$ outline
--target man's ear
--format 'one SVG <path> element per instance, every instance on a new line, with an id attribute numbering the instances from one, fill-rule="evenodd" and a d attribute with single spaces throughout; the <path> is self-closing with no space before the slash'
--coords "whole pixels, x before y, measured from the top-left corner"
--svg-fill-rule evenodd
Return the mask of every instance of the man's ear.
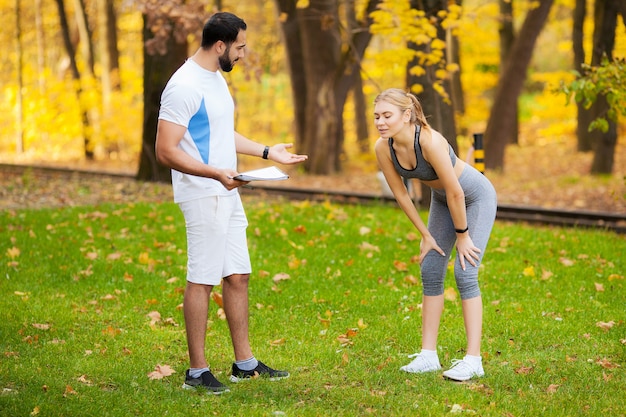
<path id="1" fill-rule="evenodd" d="M 226 44 L 222 41 L 217 41 L 215 44 L 215 48 L 216 52 L 220 55 L 226 50 Z"/>

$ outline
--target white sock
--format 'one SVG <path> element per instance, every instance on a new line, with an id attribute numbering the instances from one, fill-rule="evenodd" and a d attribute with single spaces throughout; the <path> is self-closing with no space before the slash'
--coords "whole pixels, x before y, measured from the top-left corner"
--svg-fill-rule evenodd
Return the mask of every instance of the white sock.
<path id="1" fill-rule="evenodd" d="M 195 378 L 199 378 L 201 374 L 209 370 L 208 366 L 203 368 L 190 368 L 189 373 L 190 377 Z"/>
<path id="2" fill-rule="evenodd" d="M 254 356 L 250 358 L 245 360 L 240 361 L 236 361 L 235 363 L 240 370 L 245 371 L 250 371 L 254 369 L 258 366 L 258 361 Z"/>
<path id="3" fill-rule="evenodd" d="M 420 355 L 426 358 L 427 359 L 435 361 L 438 361 L 438 355 L 436 350 L 432 350 L 422 349 L 420 353 Z"/>
<path id="4" fill-rule="evenodd" d="M 480 366 L 482 362 L 482 357 L 480 356 L 465 355 L 464 360 L 472 365 L 473 367 L 478 368 L 479 364 Z"/>

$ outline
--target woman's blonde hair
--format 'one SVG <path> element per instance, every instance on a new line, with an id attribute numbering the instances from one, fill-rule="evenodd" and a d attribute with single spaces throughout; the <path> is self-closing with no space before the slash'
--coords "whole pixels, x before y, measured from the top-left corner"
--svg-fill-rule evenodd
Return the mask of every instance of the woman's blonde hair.
<path id="1" fill-rule="evenodd" d="M 383 101 L 399 107 L 403 111 L 410 109 L 411 111 L 410 122 L 414 124 L 418 124 L 423 127 L 427 127 L 429 126 L 423 111 L 422 105 L 414 94 L 410 93 L 398 88 L 391 88 L 384 91 L 377 96 L 374 101 L 374 104 Z"/>

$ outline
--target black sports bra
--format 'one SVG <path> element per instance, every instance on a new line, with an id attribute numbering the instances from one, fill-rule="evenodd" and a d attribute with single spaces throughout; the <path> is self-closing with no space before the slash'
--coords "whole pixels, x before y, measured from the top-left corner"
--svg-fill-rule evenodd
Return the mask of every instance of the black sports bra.
<path id="1" fill-rule="evenodd" d="M 424 159 L 419 141 L 421 129 L 421 125 L 416 125 L 414 145 L 417 163 L 415 168 L 411 170 L 407 170 L 400 165 L 393 147 L 393 138 L 389 137 L 388 141 L 391 157 L 395 168 L 399 175 L 404 178 L 415 178 L 424 181 L 438 180 L 437 174 L 431 165 Z M 453 167 L 455 166 L 457 158 L 450 144 L 449 147 L 449 153 Z"/>

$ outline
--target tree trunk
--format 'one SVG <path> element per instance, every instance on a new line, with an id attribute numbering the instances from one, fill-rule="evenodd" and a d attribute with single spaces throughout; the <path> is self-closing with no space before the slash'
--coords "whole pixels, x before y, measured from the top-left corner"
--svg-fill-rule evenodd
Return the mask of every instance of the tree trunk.
<path id="1" fill-rule="evenodd" d="M 351 69 L 354 73 L 354 81 L 352 85 L 352 93 L 354 108 L 354 122 L 356 134 L 356 142 L 359 153 L 364 154 L 369 153 L 369 139 L 367 117 L 366 118 L 367 107 L 363 90 L 363 81 L 361 75 L 359 61 L 355 59 Z M 347 0 L 346 4 L 347 26 L 348 33 L 352 34 L 359 30 L 359 24 L 356 17 L 355 4 L 355 0 Z"/>
<path id="2" fill-rule="evenodd" d="M 462 75 L 460 51 L 460 39 L 448 28 L 446 32 L 447 58 L 446 56 L 447 62 L 455 64 L 458 66 L 459 70 L 453 73 L 452 76 L 450 86 L 452 105 L 455 112 L 459 114 L 465 114 L 465 106 L 464 93 L 461 76 Z M 462 0 L 456 0 L 457 6 L 462 6 Z"/>
<path id="3" fill-rule="evenodd" d="M 585 54 L 583 42 L 584 38 L 584 22 L 587 14 L 586 7 L 586 0 L 576 0 L 573 18 L 573 31 L 572 35 L 574 58 L 574 66 L 575 70 L 582 74 L 584 71 L 582 66 L 585 62 Z M 591 151 L 593 147 L 591 136 L 588 131 L 588 127 L 593 119 L 591 111 L 585 108 L 583 102 L 577 102 L 577 126 L 576 130 L 577 142 L 577 150 L 581 152 Z"/>
<path id="4" fill-rule="evenodd" d="M 515 39 L 515 34 L 513 22 L 513 0 L 499 0 L 501 22 L 499 31 L 500 37 L 500 62 L 501 74 L 508 57 Z M 519 143 L 519 128 L 518 105 L 516 100 L 515 107 L 515 120 L 508 135 L 507 142 L 515 144 Z"/>
<path id="5" fill-rule="evenodd" d="M 603 56 L 606 56 L 611 63 L 613 60 L 613 51 L 615 44 L 615 35 L 617 23 L 618 7 L 616 0 L 596 0 L 595 4 L 594 21 L 594 39 L 591 65 L 596 66 L 600 65 Z M 591 174 L 611 174 L 613 166 L 615 148 L 617 141 L 617 127 L 615 121 L 608 119 L 609 129 L 605 132 L 594 130 L 588 133 L 593 144 L 594 156 L 591 169 Z M 608 108 L 608 104 L 605 96 L 599 96 L 590 109 L 593 119 L 606 114 Z"/>
<path id="6" fill-rule="evenodd" d="M 119 91 L 120 87 L 118 72 L 119 70 L 119 53 L 117 47 L 117 39 L 116 16 L 112 0 L 97 0 L 98 14 L 99 52 L 101 71 L 101 81 L 103 112 L 106 117 L 110 112 L 111 95 L 113 91 Z"/>
<path id="7" fill-rule="evenodd" d="M 22 99 L 24 86 L 23 77 L 23 51 L 22 44 L 21 13 L 20 0 L 15 0 L 16 33 L 16 44 L 17 66 L 18 90 L 16 98 L 17 126 L 17 131 L 15 144 L 16 148 L 16 153 L 20 154 L 24 152 L 24 141 L 23 120 L 24 116 L 23 111 L 23 101 Z"/>
<path id="8" fill-rule="evenodd" d="M 431 67 L 425 67 L 425 75 L 419 76 L 412 75 L 409 69 L 418 64 L 418 58 L 414 58 L 407 69 L 406 76 L 406 82 L 409 88 L 414 85 L 420 85 L 424 90 L 418 96 L 430 125 L 447 139 L 457 153 L 458 151 L 457 134 L 454 113 L 454 104 L 445 102 L 444 98 L 433 88 L 434 73 L 435 69 Z M 431 19 L 436 19 L 440 12 L 447 10 L 447 2 L 438 0 L 423 1 L 419 0 L 411 0 L 411 7 L 423 11 Z M 422 183 L 420 204 L 425 207 L 430 206 L 431 189 Z M 446 42 L 447 34 L 440 24 L 437 24 L 437 38 Z M 428 45 L 417 45 L 410 43 L 408 47 L 417 51 L 430 52 Z M 444 88 L 449 97 L 453 97 L 451 82 L 447 79 L 444 83 Z"/>
<path id="9" fill-rule="evenodd" d="M 305 107 L 305 121 L 306 129 L 299 149 L 308 155 L 307 168 L 312 174 L 330 174 L 335 172 L 335 155 L 338 150 L 336 146 L 340 124 L 335 94 L 336 70 L 340 57 L 340 38 L 338 24 L 337 6 L 334 1 L 318 0 L 311 0 L 307 8 L 298 8 L 296 12 L 300 24 L 302 53 L 305 72 L 307 93 Z"/>
<path id="10" fill-rule="evenodd" d="M 348 94 L 353 87 L 359 74 L 360 61 L 371 38 L 369 31 L 369 14 L 381 0 L 369 0 L 366 16 L 359 29 L 350 34 L 348 43 L 342 43 L 342 38 L 339 28 L 338 4 L 334 1 L 316 0 L 310 1 L 307 7 L 297 9 L 295 0 L 275 0 L 281 16 L 281 27 L 286 47 L 294 100 L 296 127 L 296 141 L 298 152 L 307 153 L 309 157 L 304 166 L 308 172 L 321 175 L 330 174 L 341 170 L 341 154 L 343 150 L 343 111 Z"/>
<path id="11" fill-rule="evenodd" d="M 299 147 L 304 141 L 304 137 L 306 129 L 306 111 L 305 107 L 307 94 L 307 88 L 303 56 L 302 57 L 301 39 L 302 35 L 296 12 L 296 2 L 291 0 L 276 0 L 277 6 L 280 13 L 286 17 L 280 21 L 280 25 L 286 52 L 288 71 L 291 82 L 295 124 L 295 138 L 296 148 L 300 154 L 305 152 Z"/>
<path id="12" fill-rule="evenodd" d="M 45 48 L 44 42 L 45 36 L 43 27 L 42 8 L 42 0 L 35 0 L 35 25 L 36 31 L 37 53 L 37 63 L 38 83 L 40 94 L 45 94 L 45 79 L 44 75 L 45 71 L 45 60 L 44 56 Z M 18 2 L 21 0 L 15 0 Z"/>
<path id="13" fill-rule="evenodd" d="M 363 87 L 362 78 L 359 74 L 353 87 L 353 96 L 355 117 L 356 141 L 359 153 L 364 154 L 370 153 L 370 148 L 368 127 L 367 106 L 363 92 Z"/>
<path id="14" fill-rule="evenodd" d="M 79 110 L 81 114 L 83 132 L 84 152 L 86 159 L 93 160 L 94 156 L 91 138 L 89 117 L 87 111 L 83 106 L 81 97 L 82 95 L 81 78 L 76 61 L 74 48 L 71 41 L 69 27 L 66 16 L 64 0 L 56 0 L 59 16 L 62 36 L 66 52 L 70 61 L 70 67 L 73 79 L 74 79 Z"/>
<path id="15" fill-rule="evenodd" d="M 87 70 L 92 77 L 94 74 L 94 58 L 92 38 L 92 32 L 90 27 L 86 10 L 84 0 L 74 0 L 74 6 L 77 25 L 79 33 L 79 43 L 82 55 L 85 60 Z"/>
<path id="16" fill-rule="evenodd" d="M 157 163 L 155 151 L 156 134 L 161 95 L 169 79 L 175 70 L 181 66 L 187 57 L 187 44 L 177 44 L 174 36 L 170 36 L 167 41 L 167 51 L 164 56 L 157 53 L 149 55 L 144 47 L 144 120 L 139 168 L 136 176 L 137 180 L 171 182 L 171 170 Z M 153 37 L 153 33 L 146 23 L 146 19 L 144 15 L 144 27 L 143 31 L 144 43 Z"/>
<path id="17" fill-rule="evenodd" d="M 553 0 L 540 0 L 538 6 L 528 12 L 521 29 L 512 47 L 503 72 L 500 78 L 486 130 L 484 135 L 485 147 L 485 167 L 489 169 L 503 170 L 504 164 L 504 155 L 508 137 L 501 132 L 510 132 L 515 123 L 516 117 L 517 101 L 526 77 L 526 73 L 532 54 L 536 40 L 542 29 L 549 14 Z"/>

